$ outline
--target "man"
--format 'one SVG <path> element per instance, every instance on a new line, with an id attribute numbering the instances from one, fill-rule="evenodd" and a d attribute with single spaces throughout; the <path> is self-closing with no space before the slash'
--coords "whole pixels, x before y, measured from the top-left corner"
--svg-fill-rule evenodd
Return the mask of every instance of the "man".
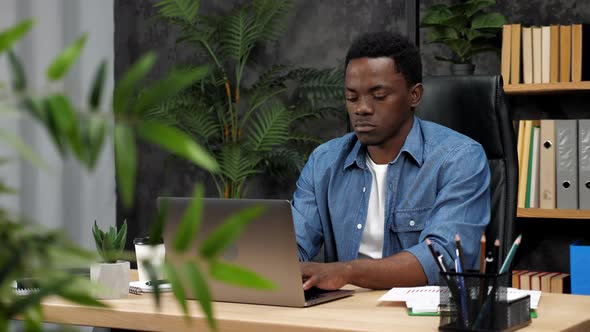
<path id="1" fill-rule="evenodd" d="M 377 290 L 399 286 L 415 286 L 438 283 L 438 269 L 425 241 L 430 238 L 436 250 L 443 254 L 447 265 L 451 266 L 455 250 L 455 233 L 461 236 L 465 268 L 476 268 L 479 239 L 490 219 L 489 169 L 486 156 L 481 145 L 469 138 L 442 126 L 417 118 L 413 113 L 423 94 L 421 61 L 418 49 L 402 35 L 382 32 L 363 35 L 352 44 L 346 57 L 345 88 L 346 107 L 354 133 L 350 133 L 321 145 L 312 153 L 299 178 L 292 204 L 304 288 L 338 289 L 348 283 Z M 316 256 L 323 244 L 327 263 L 308 262 Z"/>

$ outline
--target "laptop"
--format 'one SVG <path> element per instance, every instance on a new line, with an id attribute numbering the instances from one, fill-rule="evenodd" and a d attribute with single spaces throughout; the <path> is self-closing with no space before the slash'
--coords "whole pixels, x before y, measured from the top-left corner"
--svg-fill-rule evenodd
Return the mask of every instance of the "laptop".
<path id="1" fill-rule="evenodd" d="M 265 207 L 263 214 L 249 224 L 238 238 L 220 257 L 223 261 L 246 268 L 274 282 L 278 289 L 273 290 L 255 290 L 226 284 L 207 277 L 213 301 L 219 301 L 297 307 L 304 307 L 330 301 L 352 295 L 352 290 L 327 291 L 318 289 L 303 292 L 299 260 L 290 202 L 286 200 L 229 199 L 204 198 L 200 231 L 193 241 L 193 249 L 188 251 L 196 256 L 197 249 L 210 232 L 217 228 L 229 216 L 244 209 L 255 206 Z M 167 215 L 163 235 L 168 260 L 178 266 L 188 258 L 173 255 L 170 246 L 181 219 L 192 198 L 168 197 L 159 197 L 157 203 L 159 208 L 167 203 Z M 191 292 L 187 291 L 186 298 L 194 298 Z"/>

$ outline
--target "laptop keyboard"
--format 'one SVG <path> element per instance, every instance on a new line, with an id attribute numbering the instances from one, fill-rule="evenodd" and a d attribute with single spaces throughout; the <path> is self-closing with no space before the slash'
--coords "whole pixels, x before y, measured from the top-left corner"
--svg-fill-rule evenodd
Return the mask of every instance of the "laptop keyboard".
<path id="1" fill-rule="evenodd" d="M 326 293 L 332 292 L 333 291 L 319 289 L 314 287 L 308 290 L 304 291 L 305 299 L 307 301 L 309 301 L 320 298 L 321 297 Z"/>

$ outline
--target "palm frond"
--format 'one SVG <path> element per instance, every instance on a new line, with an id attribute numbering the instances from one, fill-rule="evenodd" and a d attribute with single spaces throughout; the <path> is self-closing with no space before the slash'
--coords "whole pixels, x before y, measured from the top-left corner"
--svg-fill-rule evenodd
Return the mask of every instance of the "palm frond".
<path id="1" fill-rule="evenodd" d="M 154 6 L 159 8 L 159 14 L 164 17 L 172 19 L 177 18 L 184 20 L 190 24 L 194 22 L 197 16 L 199 8 L 199 0 L 162 0 Z"/>
<path id="2" fill-rule="evenodd" d="M 220 125 L 217 120 L 216 116 L 214 112 L 213 106 L 208 109 L 202 109 L 197 106 L 199 105 L 192 105 L 192 107 L 184 109 L 184 110 L 178 113 L 176 117 L 181 126 L 195 136 L 196 136 L 199 141 L 206 142 L 212 139 L 220 136 Z"/>
<path id="3" fill-rule="evenodd" d="M 289 77 L 296 80 L 299 80 L 299 84 L 294 94 L 299 98 L 308 102 L 314 107 L 320 100 L 333 99 L 343 99 L 344 83 L 343 79 L 344 75 L 342 69 L 325 69 L 321 70 L 309 68 L 303 68 L 290 72 Z"/>
<path id="4" fill-rule="evenodd" d="M 284 105 L 280 102 L 276 100 L 271 100 L 263 105 L 261 110 L 252 121 L 248 134 L 248 146 L 252 151 L 259 152 L 271 151 L 272 149 L 285 143 L 289 137 L 289 128 L 292 121 L 289 113 Z"/>
<path id="5" fill-rule="evenodd" d="M 288 19 L 287 18 L 292 11 L 294 4 L 292 0 L 253 0 L 253 6 L 260 35 L 260 39 L 266 41 L 276 41 L 281 37 L 287 28 Z"/>
<path id="6" fill-rule="evenodd" d="M 278 179 L 290 179 L 294 177 L 297 177 L 303 168 L 307 159 L 307 154 L 302 151 L 292 148 L 283 147 L 264 154 L 264 165 L 265 170 Z"/>
<path id="7" fill-rule="evenodd" d="M 225 56 L 236 61 L 241 61 L 247 56 L 258 40 L 259 36 L 259 29 L 256 25 L 255 19 L 245 8 L 241 8 L 228 17 L 225 26 L 221 33 L 221 48 Z"/>
<path id="8" fill-rule="evenodd" d="M 226 178 L 236 183 L 242 182 L 250 176 L 260 172 L 257 168 L 256 161 L 253 155 L 246 149 L 237 145 L 224 145 L 218 153 L 217 158 L 218 164 L 219 162 L 221 176 Z"/>

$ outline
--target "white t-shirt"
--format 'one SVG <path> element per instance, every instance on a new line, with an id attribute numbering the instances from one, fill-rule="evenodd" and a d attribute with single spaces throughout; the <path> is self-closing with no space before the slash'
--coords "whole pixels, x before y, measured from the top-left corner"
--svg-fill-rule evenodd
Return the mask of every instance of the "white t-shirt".
<path id="1" fill-rule="evenodd" d="M 378 259 L 382 258 L 383 245 L 384 239 L 384 225 L 385 221 L 384 214 L 385 210 L 386 182 L 387 171 L 389 164 L 376 164 L 367 154 L 366 163 L 372 175 L 372 182 L 366 221 L 360 245 L 358 258 L 371 258 Z"/>

